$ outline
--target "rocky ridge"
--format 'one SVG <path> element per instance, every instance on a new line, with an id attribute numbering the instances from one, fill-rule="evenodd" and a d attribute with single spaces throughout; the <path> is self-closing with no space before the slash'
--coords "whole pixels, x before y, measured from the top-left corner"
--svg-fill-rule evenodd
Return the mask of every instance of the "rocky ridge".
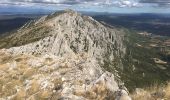
<path id="1" fill-rule="evenodd" d="M 54 100 L 59 99 L 84 100 L 88 99 L 103 100 L 108 99 L 123 100 L 131 100 L 125 88 L 119 84 L 117 77 L 120 77 L 115 73 L 114 75 L 107 71 L 103 68 L 101 66 L 105 65 L 105 60 L 112 61 L 116 60 L 118 64 L 112 68 L 121 66 L 121 58 L 124 56 L 126 48 L 123 44 L 123 33 L 115 29 L 107 27 L 98 22 L 92 18 L 88 16 L 84 16 L 78 13 L 71 10 L 67 10 L 58 13 L 54 13 L 50 15 L 42 17 L 38 20 L 30 22 L 25 25 L 15 33 L 0 40 L 1 44 L 0 47 L 5 49 L 1 49 L 0 52 L 1 57 L 0 58 L 0 79 L 1 85 L 0 90 L 0 98 L 5 99 L 25 99 L 29 100 L 46 99 L 50 99 Z"/>

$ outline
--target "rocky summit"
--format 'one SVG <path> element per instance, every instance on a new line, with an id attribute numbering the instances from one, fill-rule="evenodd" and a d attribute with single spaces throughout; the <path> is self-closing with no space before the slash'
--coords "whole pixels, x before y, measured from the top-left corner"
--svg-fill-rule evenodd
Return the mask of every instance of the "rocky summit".
<path id="1" fill-rule="evenodd" d="M 120 30 L 118 30 L 113 27 L 98 22 L 91 17 L 83 15 L 74 11 L 70 10 L 64 10 L 66 11 L 57 12 L 47 16 L 44 16 L 37 20 L 34 20 L 26 24 L 15 32 L 7 36 L 0 40 L 0 85 L 0 99 L 3 100 L 60 100 L 132 100 L 128 95 L 128 91 L 123 84 L 120 79 L 115 68 L 115 73 L 110 73 L 103 67 L 108 63 L 105 61 L 112 62 L 116 61 L 113 68 L 122 66 L 121 58 L 123 58 L 125 54 L 126 48 L 123 43 L 124 37 L 124 33 Z"/>

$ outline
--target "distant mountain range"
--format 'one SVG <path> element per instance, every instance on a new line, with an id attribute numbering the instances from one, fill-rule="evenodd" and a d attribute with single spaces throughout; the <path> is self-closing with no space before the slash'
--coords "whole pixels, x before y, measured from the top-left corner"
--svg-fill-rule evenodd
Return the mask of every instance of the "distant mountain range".
<path id="1" fill-rule="evenodd" d="M 161 35 L 170 36 L 169 32 L 170 30 L 169 26 L 170 22 L 170 15 L 168 14 L 158 14 L 150 13 L 132 14 L 121 14 L 115 13 L 99 12 L 81 12 L 82 14 L 91 16 L 95 19 L 99 21 L 103 21 L 114 26 L 123 27 L 130 29 L 136 30 L 139 31 L 144 31 L 149 32 L 153 34 Z M 19 12 L 18 13 L 14 12 L 0 12 L 0 21 L 3 23 L 0 23 L 0 25 L 2 28 L 0 33 L 6 32 L 10 30 L 6 30 L 5 32 L 5 28 L 7 24 L 8 25 L 9 29 L 13 30 L 13 29 L 17 28 L 17 26 L 21 26 L 22 25 L 31 18 L 32 19 L 38 18 L 44 15 L 47 15 L 51 13 L 53 11 L 42 11 L 38 12 L 38 11 L 34 13 L 34 12 L 27 13 Z M 23 20 L 27 20 L 25 21 L 21 21 L 17 20 L 17 22 L 15 22 L 15 19 L 13 18 L 20 18 Z M 16 26 L 15 28 L 10 28 L 15 26 L 10 26 L 15 23 L 22 23 L 20 25 L 16 24 Z M 6 24 L 3 24 L 5 21 L 6 21 Z M 9 21 L 7 20 L 10 19 Z M 6 20 L 4 21 L 1 20 Z M 4 26 L 2 25 L 6 25 Z"/>
<path id="2" fill-rule="evenodd" d="M 146 31 L 153 34 L 161 35 L 170 36 L 170 26 L 169 28 L 170 22 L 170 15 L 168 14 L 149 14 L 145 13 L 147 14 L 118 14 L 100 15 L 94 16 L 94 18 L 100 21 L 103 21 L 114 26 L 123 27 L 130 29 L 136 30 L 139 31 Z"/>

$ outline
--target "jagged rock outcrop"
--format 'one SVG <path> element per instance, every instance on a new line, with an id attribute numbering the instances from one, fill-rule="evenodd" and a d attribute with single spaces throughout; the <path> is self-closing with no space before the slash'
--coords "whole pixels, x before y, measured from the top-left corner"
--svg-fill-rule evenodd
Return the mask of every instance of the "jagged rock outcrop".
<path id="1" fill-rule="evenodd" d="M 71 10 L 67 10 L 62 12 L 56 13 L 40 18 L 39 20 L 33 21 L 25 25 L 15 33 L 0 40 L 1 43 L 0 48 L 4 47 L 9 49 L 2 49 L 0 55 L 1 55 L 0 62 L 0 70 L 1 68 L 0 78 L 2 83 L 0 94 L 1 98 L 8 99 L 17 99 L 19 98 L 31 100 L 38 99 L 50 99 L 54 100 L 59 99 L 84 100 L 88 99 L 103 100 L 131 100 L 124 88 L 120 88 L 120 85 L 114 75 L 108 72 L 100 66 L 104 65 L 104 60 L 114 61 L 116 59 L 117 63 L 121 64 L 121 59 L 125 53 L 125 47 L 123 44 L 123 33 L 115 29 L 107 27 L 96 21 L 92 18 L 88 16 L 84 16 L 78 13 Z M 12 87 L 8 89 L 9 85 Z"/>

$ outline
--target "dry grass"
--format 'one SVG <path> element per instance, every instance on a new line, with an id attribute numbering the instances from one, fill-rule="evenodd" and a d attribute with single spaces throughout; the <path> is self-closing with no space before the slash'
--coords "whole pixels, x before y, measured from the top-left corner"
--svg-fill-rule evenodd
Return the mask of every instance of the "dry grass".
<path id="1" fill-rule="evenodd" d="M 31 95 L 32 95 L 38 92 L 40 87 L 40 86 L 35 79 L 34 81 L 33 79 L 31 86 L 32 87 L 28 89 L 28 94 Z"/>
<path id="2" fill-rule="evenodd" d="M 162 86 L 158 85 L 154 85 L 148 88 L 144 89 L 136 89 L 136 91 L 135 92 L 131 94 L 132 99 L 135 100 L 170 100 L 170 83 L 168 83 L 168 84 L 163 86 L 162 84 Z"/>
<path id="3" fill-rule="evenodd" d="M 165 98 L 170 99 L 170 84 L 169 82 L 165 89 L 166 94 L 165 92 Z"/>
<path id="4" fill-rule="evenodd" d="M 4 52 L 0 51 L 0 64 L 4 64 L 11 61 L 12 57 L 11 55 L 7 54 Z"/>
<path id="5" fill-rule="evenodd" d="M 114 95 L 108 95 L 111 94 L 109 90 L 105 87 L 104 83 L 100 82 L 95 86 L 93 87 L 88 89 L 87 91 L 79 90 L 74 91 L 74 95 L 79 96 L 81 96 L 88 99 L 89 100 L 111 100 L 109 99 L 114 100 Z"/>
<path id="6" fill-rule="evenodd" d="M 25 100 L 26 96 L 26 90 L 22 88 L 23 89 L 20 89 L 14 97 L 13 100 Z"/>
<path id="7" fill-rule="evenodd" d="M 41 89 L 41 87 L 39 81 L 40 79 L 44 79 L 43 78 L 42 76 L 46 76 L 50 75 L 52 73 L 49 73 L 39 70 L 42 69 L 47 65 L 49 64 L 51 65 L 53 63 L 53 59 L 49 58 L 45 59 L 46 64 L 44 64 L 44 66 L 42 66 L 38 68 L 34 68 L 34 66 L 30 66 L 28 63 L 28 60 L 36 58 L 36 57 L 34 56 L 26 55 L 8 56 L 5 52 L 1 52 L 0 50 L 0 99 L 2 98 L 11 97 L 12 99 L 13 100 L 25 100 L 25 98 L 27 98 L 31 100 L 43 100 L 49 98 L 52 94 L 52 90 L 55 89 L 57 90 L 58 89 L 62 88 L 62 81 L 59 77 L 59 79 L 54 79 L 52 82 L 52 79 L 48 80 L 50 82 L 54 83 L 55 87 L 55 88 L 45 90 Z M 52 71 L 54 71 L 51 66 L 46 67 Z M 39 75 L 37 74 L 41 75 L 41 76 L 33 77 L 34 76 Z M 38 59 L 34 60 L 36 61 Z M 44 78 L 45 79 L 45 77 Z"/>

